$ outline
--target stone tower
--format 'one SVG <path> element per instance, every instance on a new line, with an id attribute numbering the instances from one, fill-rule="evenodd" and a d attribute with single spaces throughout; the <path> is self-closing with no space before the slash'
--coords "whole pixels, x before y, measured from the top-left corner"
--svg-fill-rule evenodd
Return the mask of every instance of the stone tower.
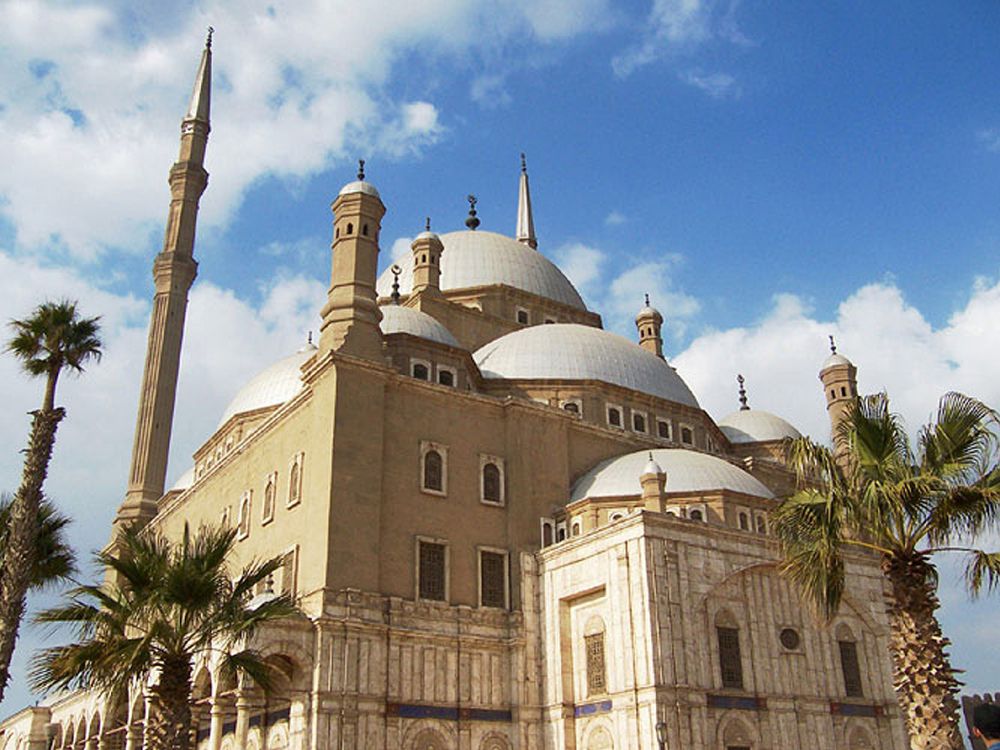
<path id="1" fill-rule="evenodd" d="M 412 293 L 417 294 L 440 294 L 441 257 L 444 247 L 442 242 L 437 234 L 430 231 L 429 218 L 425 229 L 412 242 L 411 247 L 413 258 L 413 276 Z"/>
<path id="2" fill-rule="evenodd" d="M 662 325 L 663 318 L 659 311 L 650 306 L 648 293 L 645 297 L 644 306 L 637 315 L 635 321 L 639 335 L 639 345 L 644 349 L 663 359 Z"/>
<path id="3" fill-rule="evenodd" d="M 857 382 L 856 377 L 857 369 L 850 360 L 838 353 L 833 337 L 830 336 L 831 354 L 824 362 L 818 375 L 823 385 L 829 418 L 831 423 L 831 432 L 835 447 L 839 452 L 842 448 L 837 438 L 840 425 L 846 414 L 848 409 L 857 399 Z"/>
<path id="4" fill-rule="evenodd" d="M 334 214 L 331 281 L 327 301 L 321 311 L 320 352 L 336 351 L 378 362 L 382 362 L 382 338 L 379 326 L 381 319 L 375 288 L 379 248 L 378 244 L 381 220 L 386 210 L 374 185 L 365 181 L 364 162 L 360 160 L 357 180 L 343 187 L 331 207 Z"/>
<path id="5" fill-rule="evenodd" d="M 521 153 L 521 172 L 519 184 L 519 194 L 516 232 L 515 236 L 518 241 L 528 245 L 533 249 L 537 249 L 537 240 L 535 233 L 525 155 Z"/>
<path id="6" fill-rule="evenodd" d="M 116 524 L 144 523 L 156 514 L 156 503 L 163 493 L 167 465 L 188 292 L 197 273 L 197 264 L 193 256 L 199 200 L 207 185 L 209 175 L 203 166 L 210 126 L 212 33 L 209 29 L 187 114 L 182 121 L 179 156 L 169 173 L 171 197 L 163 248 L 153 263 L 154 296 L 129 478 L 125 499 L 117 514 Z"/>

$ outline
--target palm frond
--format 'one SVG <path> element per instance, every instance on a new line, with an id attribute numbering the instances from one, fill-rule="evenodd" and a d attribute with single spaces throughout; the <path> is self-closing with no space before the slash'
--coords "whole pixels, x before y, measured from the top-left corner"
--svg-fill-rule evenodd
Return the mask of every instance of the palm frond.
<path id="1" fill-rule="evenodd" d="M 988 593 L 992 593 L 1000 582 L 1000 552 L 987 552 L 980 550 L 973 550 L 969 555 L 964 575 L 969 593 L 972 598 L 978 598 L 984 587 Z"/>

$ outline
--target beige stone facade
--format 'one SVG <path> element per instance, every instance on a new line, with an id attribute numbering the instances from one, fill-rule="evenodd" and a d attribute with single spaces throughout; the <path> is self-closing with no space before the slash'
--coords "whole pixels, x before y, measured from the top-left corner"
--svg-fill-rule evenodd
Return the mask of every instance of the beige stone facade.
<path id="1" fill-rule="evenodd" d="M 538 252 L 524 172 L 517 238 L 477 230 L 419 236 L 393 294 L 391 269 L 376 279 L 382 199 L 363 173 L 336 198 L 329 297 L 316 303 L 324 324 L 319 342 L 275 364 L 238 393 L 217 429 L 194 454 L 192 471 L 159 498 L 148 526 L 176 539 L 185 525 L 228 523 L 239 529 L 234 569 L 261 557 L 283 555 L 285 564 L 268 589 L 296 595 L 307 617 L 272 628 L 260 640 L 284 679 L 271 695 L 224 679 L 212 654 L 195 664 L 199 748 L 486 750 L 655 748 L 657 723 L 665 724 L 671 750 L 903 749 L 905 740 L 889 676 L 883 584 L 875 558 L 850 558 L 847 601 L 833 625 L 818 624 L 776 568 L 778 550 L 767 514 L 794 486 L 783 460 L 784 421 L 760 412 L 779 433 L 713 421 L 663 356 L 660 313 L 645 307 L 633 342 L 604 331 L 561 272 Z M 53 697 L 0 723 L 3 750 L 142 748 L 145 710 L 141 685 L 115 705 L 88 691 Z"/>

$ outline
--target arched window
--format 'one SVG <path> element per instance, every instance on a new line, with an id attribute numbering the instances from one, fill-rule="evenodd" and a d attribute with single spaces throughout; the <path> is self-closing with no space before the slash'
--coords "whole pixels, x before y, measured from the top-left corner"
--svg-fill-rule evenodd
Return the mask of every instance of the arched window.
<path id="1" fill-rule="evenodd" d="M 642 414 L 633 412 L 633 430 L 637 432 L 644 433 L 646 432 L 646 417 Z"/>
<path id="2" fill-rule="evenodd" d="M 347 225 L 346 230 L 346 234 L 350 236 L 353 232 L 353 224 L 349 222 Z"/>
<path id="3" fill-rule="evenodd" d="M 566 531 L 565 526 L 558 526 L 556 532 L 556 542 L 563 542 L 566 538 Z"/>
<path id="4" fill-rule="evenodd" d="M 277 473 L 272 473 L 267 478 L 264 493 L 262 509 L 262 523 L 266 524 L 273 519 L 275 506 L 276 485 Z"/>
<path id="5" fill-rule="evenodd" d="M 247 490 L 242 496 L 239 504 L 237 537 L 241 539 L 249 536 L 250 530 L 251 496 L 251 491 Z"/>
<path id="6" fill-rule="evenodd" d="M 412 376 L 415 378 L 428 381 L 430 376 L 430 371 L 428 366 L 423 363 L 414 363 L 412 366 Z"/>
<path id="7" fill-rule="evenodd" d="M 562 408 L 566 411 L 572 413 L 577 414 L 581 411 L 578 403 L 572 401 L 568 401 L 563 404 Z"/>
<path id="8" fill-rule="evenodd" d="M 482 499 L 487 502 L 499 503 L 502 502 L 502 486 L 501 473 L 499 468 L 495 463 L 489 462 L 484 465 L 482 471 Z"/>
<path id="9" fill-rule="evenodd" d="M 847 624 L 841 624 L 836 630 L 836 634 L 843 678 L 845 695 L 849 697 L 864 697 L 856 639 Z"/>
<path id="10" fill-rule="evenodd" d="M 441 454 L 436 450 L 430 450 L 425 453 L 423 463 L 423 488 L 429 490 L 441 492 L 443 489 L 443 460 Z"/>
<path id="11" fill-rule="evenodd" d="M 607 693 L 607 678 L 605 652 L 605 633 L 604 622 L 600 617 L 595 615 L 588 619 L 584 631 L 584 642 L 587 688 L 588 697 Z"/>
<path id="12" fill-rule="evenodd" d="M 292 507 L 296 505 L 301 501 L 302 473 L 302 467 L 304 454 L 300 453 L 295 456 L 292 461 L 289 468 L 289 481 L 287 507 Z"/>
<path id="13" fill-rule="evenodd" d="M 749 530 L 749 523 L 748 514 L 745 512 L 739 512 L 739 528 L 745 531 Z"/>
<path id="14" fill-rule="evenodd" d="M 699 509 L 692 509 L 689 513 L 690 520 L 697 521 L 704 521 L 704 516 L 703 512 Z"/>
<path id="15" fill-rule="evenodd" d="M 367 224 L 363 224 L 362 229 L 362 235 L 364 236 L 368 236 L 369 230 L 368 231 L 368 226 Z"/>
<path id="16" fill-rule="evenodd" d="M 582 527 L 579 521 L 575 521 L 572 525 L 572 536 L 576 537 L 580 535 L 582 531 Z"/>
<path id="17" fill-rule="evenodd" d="M 442 385 L 452 387 L 455 385 L 455 374 L 451 370 L 439 368 L 438 373 L 438 382 Z"/>
<path id="18" fill-rule="evenodd" d="M 542 526 L 542 547 L 546 547 L 552 545 L 554 540 L 553 537 L 553 526 L 551 522 L 547 521 L 543 521 Z"/>
<path id="19" fill-rule="evenodd" d="M 756 530 L 758 534 L 767 534 L 767 522 L 766 517 L 762 515 L 758 515 L 756 518 Z"/>
<path id="20" fill-rule="evenodd" d="M 688 445 L 693 444 L 693 433 L 690 427 L 682 427 L 681 432 L 681 442 Z"/>

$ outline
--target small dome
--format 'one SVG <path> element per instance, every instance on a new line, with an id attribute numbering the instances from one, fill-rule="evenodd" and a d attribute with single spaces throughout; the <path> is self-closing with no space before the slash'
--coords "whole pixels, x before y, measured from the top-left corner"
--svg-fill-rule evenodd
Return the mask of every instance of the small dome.
<path id="1" fill-rule="evenodd" d="M 428 230 L 420 233 L 415 237 L 415 240 L 426 239 L 432 239 L 440 241 L 439 235 L 434 232 Z"/>
<path id="2" fill-rule="evenodd" d="M 181 492 L 191 487 L 194 483 L 195 471 L 193 465 L 182 474 L 168 491 L 172 492 L 176 491 Z"/>
<path id="3" fill-rule="evenodd" d="M 338 195 L 345 195 L 353 193 L 363 193 L 380 199 L 379 193 L 375 186 L 368 182 L 360 180 L 356 180 L 347 184 L 340 190 Z"/>
<path id="4" fill-rule="evenodd" d="M 853 366 L 849 359 L 838 353 L 833 353 L 825 360 L 821 368 L 820 373 L 834 366 L 843 365 Z"/>
<path id="5" fill-rule="evenodd" d="M 384 335 L 399 333 L 404 333 L 457 348 L 462 348 L 460 344 L 445 326 L 428 314 L 414 309 L 397 305 L 384 305 L 380 307 L 383 316 L 380 327 Z"/>
<path id="6" fill-rule="evenodd" d="M 441 262 L 440 289 L 444 291 L 499 284 L 503 284 L 583 310 L 587 308 L 575 288 L 561 271 L 538 251 L 509 237 L 487 231 L 461 231 L 442 234 L 440 239 L 444 247 Z M 412 290 L 413 260 L 412 255 L 396 261 L 403 270 L 399 278 L 400 292 L 405 295 Z M 377 290 L 380 297 L 388 297 L 392 290 L 393 276 L 390 269 L 386 269 L 378 279 Z"/>
<path id="7" fill-rule="evenodd" d="M 651 453 L 650 452 L 649 459 L 643 469 L 641 476 L 652 475 L 656 475 L 664 473 L 662 467 L 656 462 Z"/>
<path id="8" fill-rule="evenodd" d="M 224 411 L 217 428 L 221 427 L 234 415 L 266 407 L 279 405 L 287 401 L 297 394 L 302 386 L 300 366 L 315 353 L 318 348 L 310 344 L 295 353 L 274 363 L 254 377 L 240 389 Z"/>
<path id="9" fill-rule="evenodd" d="M 774 497 L 772 492 L 758 480 L 745 471 L 719 457 L 686 449 L 656 449 L 651 452 L 655 461 L 667 473 L 666 493 L 696 493 L 723 490 L 769 499 Z M 589 497 L 635 496 L 641 493 L 640 477 L 644 463 L 648 461 L 649 452 L 644 450 L 608 459 L 598 464 L 575 483 L 571 493 L 571 503 Z"/>
<path id="10" fill-rule="evenodd" d="M 662 323 L 663 319 L 662 315 L 656 308 L 646 305 L 636 314 L 636 323 L 647 318 L 654 318 L 657 322 Z"/>
<path id="11" fill-rule="evenodd" d="M 718 422 L 719 427 L 731 443 L 744 443 L 780 440 L 787 438 L 795 439 L 801 437 L 801 433 L 792 425 L 782 418 L 769 412 L 753 409 L 735 411 Z"/>
<path id="12" fill-rule="evenodd" d="M 484 377 L 490 379 L 557 380 L 597 380 L 655 396 L 667 400 L 699 408 L 696 398 L 673 368 L 660 358 L 622 337 L 599 328 L 575 324 L 550 324 L 525 328 L 505 335 L 481 347 L 473 356 Z"/>

